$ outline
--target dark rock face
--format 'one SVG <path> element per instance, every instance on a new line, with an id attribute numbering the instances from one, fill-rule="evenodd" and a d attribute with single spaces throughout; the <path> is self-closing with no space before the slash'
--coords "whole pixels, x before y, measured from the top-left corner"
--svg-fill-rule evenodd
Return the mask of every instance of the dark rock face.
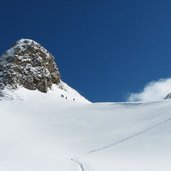
<path id="1" fill-rule="evenodd" d="M 48 88 L 51 88 L 52 84 L 59 84 L 60 82 L 60 74 L 53 57 L 48 51 L 35 41 L 28 39 L 21 39 L 14 44 L 14 46 L 3 54 L 0 59 L 0 89 L 4 89 L 6 86 L 12 89 L 15 89 L 19 87 L 17 86 L 22 86 L 28 89 L 33 90 L 38 90 L 45 93 L 48 91 Z"/>
<path id="2" fill-rule="evenodd" d="M 163 99 L 171 99 L 171 93 L 167 94 L 167 96 Z"/>

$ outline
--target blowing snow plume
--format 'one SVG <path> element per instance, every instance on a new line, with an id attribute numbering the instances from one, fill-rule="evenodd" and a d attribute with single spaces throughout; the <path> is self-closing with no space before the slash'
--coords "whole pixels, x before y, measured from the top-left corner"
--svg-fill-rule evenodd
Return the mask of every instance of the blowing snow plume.
<path id="1" fill-rule="evenodd" d="M 131 93 L 128 98 L 128 101 L 152 101 L 161 100 L 165 98 L 168 98 L 168 96 L 171 91 L 171 78 L 167 78 L 169 79 L 161 79 L 157 81 L 153 81 L 147 84 L 141 92 L 135 93 Z"/>

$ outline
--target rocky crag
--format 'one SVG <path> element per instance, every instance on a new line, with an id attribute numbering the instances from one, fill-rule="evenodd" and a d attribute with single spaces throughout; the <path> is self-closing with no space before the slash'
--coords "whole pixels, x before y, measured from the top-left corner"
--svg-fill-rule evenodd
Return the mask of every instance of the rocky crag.
<path id="1" fill-rule="evenodd" d="M 51 89 L 52 84 L 60 84 L 60 73 L 54 59 L 53 55 L 51 54 L 43 47 L 38 43 L 32 40 L 28 39 L 22 39 L 18 41 L 0 57 L 0 89 L 2 90 L 6 87 L 10 88 L 11 89 L 16 89 L 20 86 L 21 86 L 30 90 L 38 90 L 44 93 L 46 93 L 47 92 L 50 87 Z"/>

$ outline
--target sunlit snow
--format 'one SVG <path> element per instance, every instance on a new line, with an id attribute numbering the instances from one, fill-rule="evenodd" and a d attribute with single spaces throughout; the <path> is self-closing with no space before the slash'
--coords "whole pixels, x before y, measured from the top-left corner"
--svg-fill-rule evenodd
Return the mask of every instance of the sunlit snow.
<path id="1" fill-rule="evenodd" d="M 5 171 L 95 171 L 171 171 L 171 162 L 170 164 L 171 152 L 171 101 L 168 100 L 164 101 L 144 103 L 91 103 L 71 90 L 69 92 L 58 89 L 56 86 L 46 94 L 35 91 L 30 91 L 22 88 L 18 90 L 13 94 L 17 100 L 10 100 L 8 99 L 0 101 L 0 170 Z M 60 97 L 62 93 L 65 97 Z"/>

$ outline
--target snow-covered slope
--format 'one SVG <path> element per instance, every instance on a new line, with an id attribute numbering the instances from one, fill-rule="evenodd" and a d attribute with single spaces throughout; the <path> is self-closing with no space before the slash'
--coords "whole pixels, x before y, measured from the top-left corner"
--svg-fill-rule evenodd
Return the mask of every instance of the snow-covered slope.
<path id="1" fill-rule="evenodd" d="M 50 98 L 50 100 L 59 101 L 57 102 L 64 101 L 62 102 L 72 101 L 75 103 L 92 103 L 89 101 L 81 95 L 75 90 L 62 81 L 57 85 L 53 84 L 51 88 L 49 89 L 48 89 L 47 93 L 43 93 L 37 90 L 29 90 L 21 86 L 14 90 L 13 89 L 9 89 L 8 87 L 3 90 L 1 90 L 1 93 L 0 100 L 5 101 L 13 100 L 15 101 L 20 100 L 22 101 L 27 99 L 31 99 L 36 97 L 39 99 L 43 98 L 47 100 Z"/>
<path id="2" fill-rule="evenodd" d="M 22 93 L 25 99 L 12 101 L 4 100 L 0 100 L 0 170 L 7 171 L 54 171 L 58 170 L 63 171 L 116 171 L 170 171 L 171 167 L 170 161 L 171 155 L 171 113 L 171 101 L 167 100 L 158 102 L 144 103 L 85 103 L 68 100 L 58 100 L 50 93 L 43 97 L 41 92 L 36 91 L 28 94 L 28 90 L 23 89 Z"/>

